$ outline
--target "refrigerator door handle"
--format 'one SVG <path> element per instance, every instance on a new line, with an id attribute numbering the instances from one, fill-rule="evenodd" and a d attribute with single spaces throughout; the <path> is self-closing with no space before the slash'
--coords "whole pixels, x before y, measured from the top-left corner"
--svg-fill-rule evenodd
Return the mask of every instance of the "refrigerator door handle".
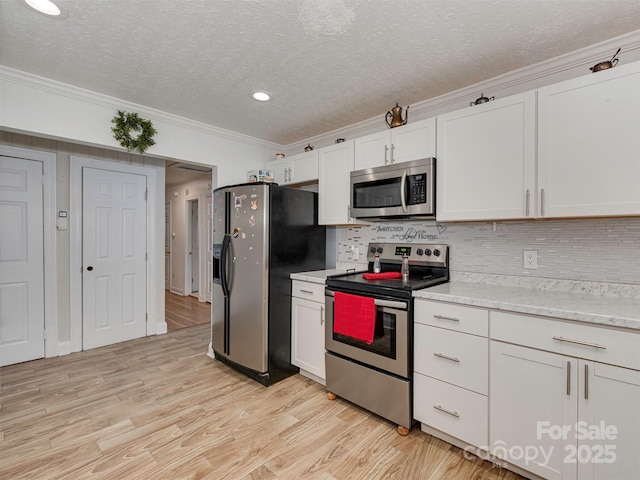
<path id="1" fill-rule="evenodd" d="M 227 261 L 230 242 L 230 235 L 225 234 L 222 245 L 220 260 L 220 277 L 222 290 L 225 297 L 228 297 L 230 293 L 227 275 Z"/>
<path id="2" fill-rule="evenodd" d="M 230 300 L 229 296 L 230 292 L 227 275 L 227 261 L 230 242 L 230 235 L 225 234 L 223 241 L 220 262 L 220 273 L 221 285 L 224 298 L 224 329 L 223 350 L 226 355 L 230 355 Z"/>

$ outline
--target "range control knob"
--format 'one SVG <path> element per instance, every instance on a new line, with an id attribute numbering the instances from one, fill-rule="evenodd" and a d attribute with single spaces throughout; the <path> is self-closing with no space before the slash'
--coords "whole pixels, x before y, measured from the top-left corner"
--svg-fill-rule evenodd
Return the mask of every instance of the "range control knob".
<path id="1" fill-rule="evenodd" d="M 440 250 L 436 249 L 435 248 L 433 252 L 434 256 L 440 256 L 440 252 L 441 254 Z"/>
<path id="2" fill-rule="evenodd" d="M 377 247 L 377 252 L 378 254 L 382 254 L 383 252 L 383 248 L 381 247 Z"/>
<path id="3" fill-rule="evenodd" d="M 421 248 L 418 248 L 416 251 L 416 252 L 418 256 L 422 256 L 424 252 Z"/>
<path id="4" fill-rule="evenodd" d="M 430 256 L 432 253 L 433 252 L 429 249 L 425 249 L 425 254 L 426 256 Z"/>

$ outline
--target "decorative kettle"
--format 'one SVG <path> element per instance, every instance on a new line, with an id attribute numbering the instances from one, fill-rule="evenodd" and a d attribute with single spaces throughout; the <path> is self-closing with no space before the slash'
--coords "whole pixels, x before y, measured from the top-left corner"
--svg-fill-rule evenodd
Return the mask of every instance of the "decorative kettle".
<path id="1" fill-rule="evenodd" d="M 480 97 L 474 101 L 476 102 L 470 102 L 470 106 L 478 105 L 481 104 L 486 103 L 490 101 L 492 101 L 496 98 L 494 96 L 490 97 L 485 97 L 483 92 Z"/>
<path id="2" fill-rule="evenodd" d="M 619 60 L 620 59 L 616 58 L 618 54 L 621 50 L 621 48 L 619 48 L 610 60 L 598 63 L 589 69 L 594 73 L 614 67 L 618 62 Z"/>
<path id="3" fill-rule="evenodd" d="M 399 107 L 398 103 L 395 104 L 397 105 L 385 114 L 385 120 L 390 129 L 392 128 L 404 125 L 407 123 L 408 117 L 408 112 L 409 106 L 406 107 L 404 121 L 402 118 L 402 107 Z"/>

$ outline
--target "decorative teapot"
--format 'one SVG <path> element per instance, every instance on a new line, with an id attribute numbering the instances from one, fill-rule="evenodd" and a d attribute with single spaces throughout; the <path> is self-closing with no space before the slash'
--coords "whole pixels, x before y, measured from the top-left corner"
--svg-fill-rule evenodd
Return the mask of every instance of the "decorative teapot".
<path id="1" fill-rule="evenodd" d="M 480 97 L 474 101 L 476 102 L 470 102 L 470 106 L 478 105 L 484 103 L 491 101 L 492 101 L 496 98 L 494 96 L 490 97 L 485 97 L 483 92 Z"/>
<path id="2" fill-rule="evenodd" d="M 621 48 L 619 48 L 616 52 L 611 59 L 611 60 L 598 63 L 589 69 L 594 73 L 603 70 L 611 68 L 617 64 L 619 60 L 617 57 L 616 59 L 616 57 L 621 50 Z"/>
<path id="3" fill-rule="evenodd" d="M 404 125 L 407 123 L 408 117 L 408 112 L 409 106 L 406 107 L 404 121 L 402 118 L 402 107 L 399 107 L 398 103 L 395 104 L 397 105 L 385 114 L 385 120 L 390 129 L 392 128 Z M 389 119 L 391 116 L 391 122 Z"/>

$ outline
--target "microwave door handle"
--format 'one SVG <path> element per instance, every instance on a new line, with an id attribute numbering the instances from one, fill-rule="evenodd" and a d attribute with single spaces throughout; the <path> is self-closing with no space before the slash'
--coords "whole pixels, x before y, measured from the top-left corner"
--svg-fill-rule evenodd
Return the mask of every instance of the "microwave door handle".
<path id="1" fill-rule="evenodd" d="M 407 213 L 407 208 L 405 194 L 406 182 L 407 172 L 408 171 L 404 170 L 401 179 L 400 189 L 401 191 L 401 202 L 403 213 Z"/>

